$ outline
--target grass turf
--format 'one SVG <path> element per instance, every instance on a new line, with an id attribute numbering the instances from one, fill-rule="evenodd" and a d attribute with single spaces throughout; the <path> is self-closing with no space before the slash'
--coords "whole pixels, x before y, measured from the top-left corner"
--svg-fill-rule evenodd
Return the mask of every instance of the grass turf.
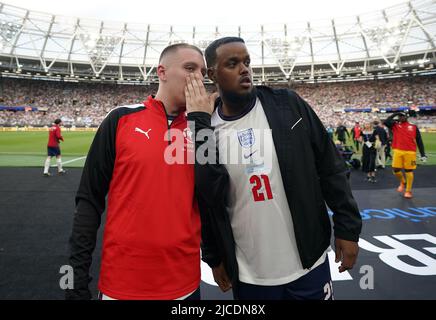
<path id="1" fill-rule="evenodd" d="M 5 167 L 42 167 L 46 157 L 46 147 L 48 136 L 48 132 L 6 132 L 0 132 L 0 166 Z M 95 133 L 96 132 L 64 131 L 62 133 L 66 142 L 61 142 L 62 159 L 65 167 L 83 167 L 86 156 Z M 436 165 L 436 133 L 422 133 L 425 148 L 428 158 L 427 165 Z M 352 145 L 351 138 L 347 144 Z M 52 160 L 52 166 L 56 163 Z M 423 163 L 418 161 L 419 165 Z"/>
<path id="2" fill-rule="evenodd" d="M 48 153 L 46 148 L 48 137 L 48 132 L 0 132 L 0 166 L 29 167 L 42 166 Z M 62 159 L 66 167 L 83 167 L 86 156 L 95 133 L 96 132 L 73 132 L 63 131 L 62 134 L 64 138 L 65 142 L 61 142 L 60 146 L 62 155 Z M 52 166 L 56 163 L 52 158 Z"/>

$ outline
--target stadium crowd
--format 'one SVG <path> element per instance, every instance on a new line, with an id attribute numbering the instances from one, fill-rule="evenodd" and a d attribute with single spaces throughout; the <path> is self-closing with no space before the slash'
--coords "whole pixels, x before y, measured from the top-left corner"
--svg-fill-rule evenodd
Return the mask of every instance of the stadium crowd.
<path id="1" fill-rule="evenodd" d="M 156 93 L 157 85 L 122 85 L 95 83 L 78 83 L 6 78 L 1 78 L 0 83 L 0 106 L 12 107 L 19 106 L 37 107 L 39 111 L 0 111 L 0 126 L 49 126 L 54 118 L 62 118 L 64 125 L 85 126 L 98 126 L 108 112 L 116 106 L 140 103 L 149 95 Z M 306 84 L 295 83 L 290 86 L 313 107 L 325 125 L 335 127 L 340 123 L 349 128 L 357 121 L 362 123 L 379 118 L 379 114 L 364 112 L 340 112 L 346 108 L 369 108 L 374 109 L 388 107 L 413 106 L 429 106 L 436 105 L 436 77 L 413 77 L 384 80 Z M 420 117 L 423 122 L 431 120 L 426 117 Z M 213 90 L 211 85 L 208 89 Z"/>
<path id="2" fill-rule="evenodd" d="M 328 125 L 336 127 L 340 122 L 349 128 L 357 121 L 362 123 L 366 122 L 370 122 L 380 117 L 378 113 L 358 112 L 335 112 L 335 110 L 341 110 L 350 108 L 357 109 L 362 109 L 366 108 L 377 109 L 389 107 L 434 106 L 436 105 L 436 77 L 415 77 L 409 78 L 382 80 L 327 83 L 295 85 L 293 89 L 299 93 L 315 110 L 320 118 L 327 127 Z M 425 121 L 429 117 L 421 117 L 420 121 Z"/>

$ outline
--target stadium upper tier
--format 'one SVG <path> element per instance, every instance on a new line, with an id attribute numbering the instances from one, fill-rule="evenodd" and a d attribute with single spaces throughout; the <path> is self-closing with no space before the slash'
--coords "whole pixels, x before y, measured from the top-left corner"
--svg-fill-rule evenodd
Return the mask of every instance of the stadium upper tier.
<path id="1" fill-rule="evenodd" d="M 71 81 L 109 81 L 139 83 L 157 81 L 155 71 L 160 53 L 167 44 L 182 42 L 192 43 L 203 49 L 214 39 L 224 36 L 239 36 L 244 38 L 252 58 L 252 64 L 255 82 L 285 82 L 294 80 L 309 81 L 343 80 L 349 78 L 370 78 L 401 74 L 436 72 L 436 39 L 436 0 L 414 0 L 375 12 L 342 18 L 305 22 L 286 22 L 276 25 L 240 26 L 182 26 L 111 22 L 61 16 L 28 10 L 0 3 L 0 71 L 4 75 L 26 77 L 57 77 Z"/>
<path id="2" fill-rule="evenodd" d="M 65 125 L 86 126 L 98 126 L 110 110 L 117 106 L 141 103 L 149 94 L 156 94 L 158 84 L 137 86 L 97 83 L 76 83 L 4 78 L 0 83 L 0 126 L 23 126 L 27 125 L 38 126 L 50 125 L 54 119 L 61 118 Z M 340 121 L 350 127 L 356 121 L 366 122 L 387 116 L 381 111 L 386 108 L 415 107 L 423 107 L 433 110 L 429 113 L 419 112 L 424 117 L 436 113 L 436 76 L 413 76 L 396 79 L 392 79 L 312 84 L 306 83 L 293 84 L 292 88 L 306 100 L 313 108 L 325 125 L 331 125 L 336 126 Z M 215 85 L 205 85 L 209 91 L 215 91 Z M 348 109 L 356 109 L 361 112 L 344 112 Z M 428 120 L 434 123 L 433 117 L 420 120 Z M 276 87 L 288 86 L 280 84 Z"/>

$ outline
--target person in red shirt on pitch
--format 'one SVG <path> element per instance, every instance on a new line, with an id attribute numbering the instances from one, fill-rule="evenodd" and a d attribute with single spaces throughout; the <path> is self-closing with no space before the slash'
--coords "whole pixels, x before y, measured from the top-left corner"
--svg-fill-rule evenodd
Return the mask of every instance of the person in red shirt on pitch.
<path id="1" fill-rule="evenodd" d="M 425 162 L 427 158 L 425 154 L 424 147 L 420 132 L 416 125 L 409 123 L 406 114 L 401 112 L 396 112 L 385 120 L 384 124 L 392 130 L 393 138 L 392 146 L 393 152 L 393 157 L 392 166 L 393 172 L 400 182 L 400 184 L 396 191 L 403 193 L 405 188 L 404 198 L 410 199 L 413 197 L 411 191 L 414 178 L 413 170 L 416 170 L 416 147 L 418 147 L 421 156 L 420 160 Z M 404 169 L 406 178 L 405 178 L 401 170 Z"/>
<path id="2" fill-rule="evenodd" d="M 354 141 L 355 148 L 357 152 L 359 151 L 359 147 L 362 141 L 362 130 L 359 124 L 359 122 L 355 122 L 355 126 L 352 130 L 353 143 Z"/>
<path id="3" fill-rule="evenodd" d="M 64 141 L 64 140 L 61 134 L 61 130 L 60 126 L 62 123 L 62 119 L 56 119 L 52 125 L 49 130 L 49 137 L 47 147 L 47 154 L 48 156 L 45 162 L 44 169 L 44 176 L 47 177 L 51 176 L 49 169 L 52 157 L 55 155 L 58 169 L 58 174 L 65 174 L 66 172 L 62 167 L 61 153 L 59 145 L 59 141 Z"/>

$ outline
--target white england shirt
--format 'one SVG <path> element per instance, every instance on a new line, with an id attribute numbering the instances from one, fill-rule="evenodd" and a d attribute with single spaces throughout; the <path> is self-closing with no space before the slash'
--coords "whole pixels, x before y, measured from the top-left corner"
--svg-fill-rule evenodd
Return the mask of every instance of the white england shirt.
<path id="1" fill-rule="evenodd" d="M 236 255 L 239 268 L 239 280 L 245 283 L 260 285 L 279 285 L 289 283 L 308 273 L 310 269 L 303 269 L 297 248 L 292 219 L 284 188 L 271 130 L 259 99 L 257 99 L 253 107 L 238 117 L 229 118 L 220 114 L 217 107 L 212 116 L 212 125 L 215 129 L 215 135 L 219 150 L 219 162 L 224 165 L 228 171 L 230 178 L 229 215 L 236 245 Z M 325 259 L 325 252 L 312 268 L 318 267 Z"/>

